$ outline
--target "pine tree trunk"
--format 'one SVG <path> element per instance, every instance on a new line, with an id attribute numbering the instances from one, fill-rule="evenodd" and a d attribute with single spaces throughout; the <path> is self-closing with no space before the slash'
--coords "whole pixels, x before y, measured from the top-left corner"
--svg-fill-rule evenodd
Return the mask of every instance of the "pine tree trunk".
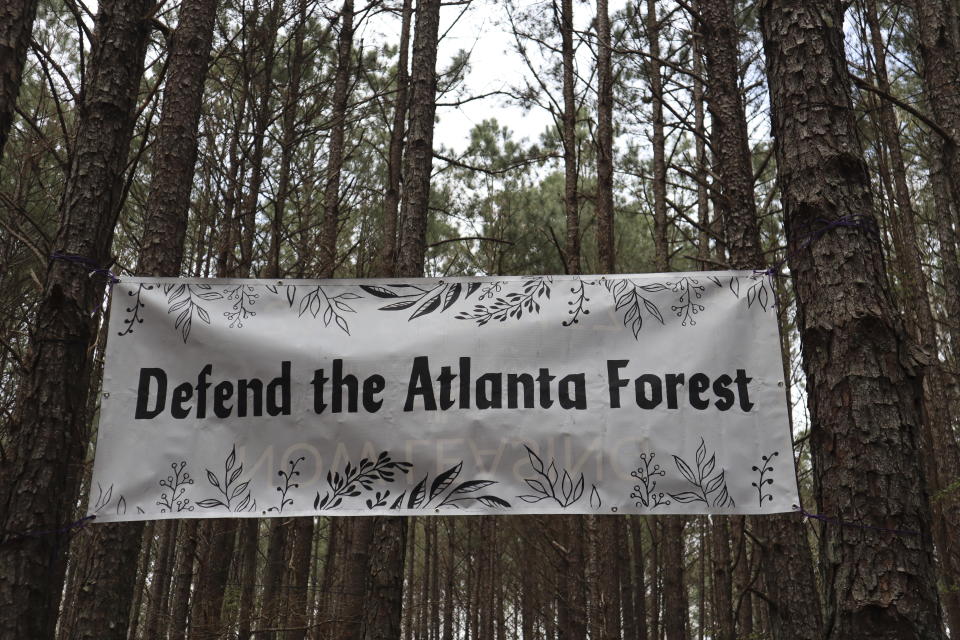
<path id="1" fill-rule="evenodd" d="M 344 139 L 346 124 L 347 101 L 349 97 L 353 36 L 354 0 L 344 0 L 340 15 L 340 32 L 338 38 L 338 57 L 335 77 L 324 198 L 324 214 L 321 232 L 320 251 L 320 276 L 324 278 L 332 278 L 337 264 L 336 248 L 340 218 L 340 183 L 344 160 Z"/>
<path id="2" fill-rule="evenodd" d="M 663 526 L 664 538 L 663 542 L 664 564 L 669 568 L 664 573 L 663 584 L 664 606 L 664 627 L 666 640 L 685 640 L 689 639 L 688 628 L 688 601 L 685 580 L 684 530 L 686 522 L 686 516 L 658 516 Z"/>
<path id="3" fill-rule="evenodd" d="M 239 240 L 240 258 L 234 269 L 238 277 L 249 277 L 253 264 L 254 243 L 258 224 L 256 219 L 260 208 L 261 190 L 265 176 L 264 160 L 268 129 L 272 119 L 273 76 L 276 57 L 276 43 L 283 5 L 282 0 L 267 0 L 272 4 L 264 11 L 260 8 L 259 0 L 256 0 L 246 19 L 251 23 L 251 41 L 245 48 L 247 72 L 254 71 L 259 64 L 263 66 L 256 70 L 251 80 L 253 97 L 251 103 L 252 129 L 250 133 L 252 148 L 249 153 L 250 176 L 246 194 L 241 205 L 239 220 Z"/>
<path id="4" fill-rule="evenodd" d="M 86 267 L 63 260 L 53 260 L 48 267 L 34 331 L 30 337 L 29 356 L 15 415 L 8 428 L 0 474 L 1 531 L 17 533 L 61 529 L 73 519 L 80 470 L 89 437 L 87 406 L 91 375 L 90 345 L 97 339 L 97 321 L 89 314 L 102 300 L 103 278 L 87 278 Z M 58 252 L 82 256 L 97 265 L 108 266 L 115 223 L 121 205 L 124 170 L 134 125 L 134 115 L 149 31 L 144 17 L 151 3 L 144 0 L 113 0 L 100 3 L 96 25 L 97 46 L 91 54 L 68 179 L 60 207 L 62 223 L 53 246 Z M 65 570 L 67 531 L 51 535 L 16 537 L 0 547 L 0 638 L 51 638 L 57 618 Z M 132 579 L 113 585 L 118 605 L 129 612 Z M 115 637 L 126 637 L 127 615 L 120 625 Z"/>
<path id="5" fill-rule="evenodd" d="M 175 585 L 171 605 L 170 640 L 184 640 L 187 636 L 187 622 L 189 610 L 190 596 L 194 575 L 194 566 L 196 559 L 198 526 L 199 521 L 191 519 L 184 522 L 180 528 L 179 544 L 175 572 Z"/>
<path id="6" fill-rule="evenodd" d="M 12 0 L 0 6 L 0 159 L 2 159 L 6 142 L 13 122 L 22 79 L 22 75 L 31 38 L 33 24 L 37 9 L 37 0 Z"/>
<path id="7" fill-rule="evenodd" d="M 563 0 L 558 14 L 556 2 L 553 6 L 557 25 L 561 35 L 562 81 L 563 108 L 561 134 L 563 146 L 564 170 L 564 208 L 566 224 L 566 237 L 564 251 L 566 274 L 581 274 L 580 239 L 577 151 L 574 54 L 573 37 L 574 33 L 572 0 Z"/>
<path id="8" fill-rule="evenodd" d="M 409 94 L 409 74 L 408 67 L 409 37 L 412 14 L 412 0 L 403 0 L 396 84 L 396 92 L 388 155 L 388 174 L 384 200 L 384 208 L 383 237 L 380 252 L 380 272 L 386 277 L 392 276 L 396 261 L 398 211 L 401 199 L 401 181 L 403 165 L 403 148 L 406 130 L 405 124 L 407 113 Z"/>
<path id="9" fill-rule="evenodd" d="M 299 517 L 294 520 L 294 541 L 291 554 L 291 562 L 293 569 L 288 606 L 288 613 L 285 625 L 287 629 L 283 640 L 304 640 L 307 632 L 309 605 L 311 601 L 309 596 L 308 585 L 315 527 L 313 517 Z"/>
<path id="10" fill-rule="evenodd" d="M 867 167 L 864 163 L 849 93 L 843 41 L 841 4 L 832 0 L 812 0 L 802 3 L 768 0 L 760 5 L 777 163 L 797 300 L 798 318 L 813 430 L 811 437 L 818 504 L 822 511 L 850 523 L 919 532 L 915 535 L 893 535 L 875 530 L 828 525 L 822 530 L 821 547 L 828 612 L 826 638 L 871 639 L 943 638 L 931 552 L 923 542 L 929 539 L 931 523 L 919 454 L 923 436 L 917 408 L 922 392 L 903 330 L 897 323 L 884 272 L 883 258 L 876 233 Z M 825 224 L 843 218 L 850 225 L 819 233 L 814 242 L 806 241 Z"/>
<path id="11" fill-rule="evenodd" d="M 652 185 L 654 200 L 654 235 L 655 269 L 660 272 L 670 271 L 669 256 L 667 205 L 666 198 L 667 176 L 663 106 L 664 99 L 661 70 L 660 32 L 661 28 L 656 9 L 657 0 L 647 0 L 646 30 L 650 51 L 648 66 L 652 115 L 653 176 Z"/>
<path id="12" fill-rule="evenodd" d="M 241 568 L 240 573 L 242 581 L 238 609 L 237 640 L 249 640 L 252 636 L 254 612 L 256 608 L 257 566 L 257 559 L 259 548 L 259 519 L 247 519 L 242 522 L 240 536 L 241 540 L 240 561 Z"/>
<path id="13" fill-rule="evenodd" d="M 200 535 L 200 559 L 190 618 L 189 640 L 205 640 L 210 637 L 222 633 L 222 614 L 224 595 L 230 571 L 230 567 L 236 545 L 236 539 L 239 526 L 235 520 L 224 519 L 203 520 Z"/>
<path id="14" fill-rule="evenodd" d="M 173 553 L 177 535 L 178 522 L 174 520 L 161 521 L 158 532 L 157 549 L 157 557 L 152 574 L 150 588 L 150 599 L 147 618 L 144 628 L 144 637 L 149 638 L 159 638 L 162 630 L 170 623 L 165 605 L 171 584 Z"/>
<path id="15" fill-rule="evenodd" d="M 597 199 L 596 204 L 598 263 L 598 271 L 606 274 L 615 273 L 614 212 L 613 183 L 614 151 L 613 134 L 613 76 L 611 58 L 611 29 L 607 0 L 597 0 L 597 15 L 596 24 L 598 45 L 597 62 L 598 85 L 597 120 Z"/>

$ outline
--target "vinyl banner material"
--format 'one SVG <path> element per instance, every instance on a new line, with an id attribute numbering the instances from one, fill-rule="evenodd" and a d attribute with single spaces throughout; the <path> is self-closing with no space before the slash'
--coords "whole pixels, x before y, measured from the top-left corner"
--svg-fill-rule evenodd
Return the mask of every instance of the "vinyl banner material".
<path id="1" fill-rule="evenodd" d="M 750 514 L 788 511 L 798 502 L 773 290 L 768 277 L 748 272 L 701 272 L 637 275 L 365 280 L 247 280 L 127 279 L 113 287 L 97 447 L 89 511 L 102 521 L 195 517 L 243 517 L 288 515 L 637 513 Z"/>

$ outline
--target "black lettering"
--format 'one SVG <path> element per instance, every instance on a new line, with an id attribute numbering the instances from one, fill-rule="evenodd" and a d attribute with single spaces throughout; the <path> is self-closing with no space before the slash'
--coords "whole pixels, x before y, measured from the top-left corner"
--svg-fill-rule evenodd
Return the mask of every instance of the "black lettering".
<path id="1" fill-rule="evenodd" d="M 343 387 L 347 386 L 347 398 L 348 412 L 353 413 L 357 412 L 358 400 L 358 379 L 353 375 L 349 374 L 345 376 L 343 374 L 343 363 L 342 359 L 334 359 L 333 363 L 332 384 L 331 392 L 332 396 L 332 413 L 341 413 L 343 410 Z"/>
<path id="2" fill-rule="evenodd" d="M 709 377 L 702 373 L 696 373 L 690 376 L 689 383 L 689 398 L 691 406 L 699 410 L 706 410 L 709 406 L 709 401 L 703 399 L 701 394 L 710 387 L 710 382 Z"/>
<path id="3" fill-rule="evenodd" d="M 738 389 L 740 407 L 743 411 L 748 412 L 753 408 L 754 404 L 749 400 L 748 383 L 752 381 L 752 378 L 746 377 L 746 373 L 744 369 L 738 369 L 736 378 L 735 379 Z"/>
<path id="4" fill-rule="evenodd" d="M 470 377 L 471 365 L 470 357 L 459 357 L 460 377 L 460 403 L 459 408 L 464 409 L 470 408 L 470 391 L 471 381 Z"/>
<path id="5" fill-rule="evenodd" d="M 324 401 L 324 388 L 329 379 L 324 374 L 324 369 L 318 369 L 314 371 L 314 375 L 311 384 L 314 388 L 314 413 L 321 414 L 327 408 L 327 404 Z"/>
<path id="6" fill-rule="evenodd" d="M 568 375 L 561 379 L 559 386 L 559 391 L 558 395 L 560 404 L 563 409 L 569 409 L 586 410 L 585 374 L 581 373 L 577 373 Z M 574 391 L 573 398 L 570 397 L 570 387 L 572 383 Z"/>
<path id="7" fill-rule="evenodd" d="M 233 406 L 225 404 L 233 394 L 233 384 L 227 381 L 223 381 L 214 387 L 214 412 L 215 416 L 222 419 L 230 416 Z"/>
<path id="8" fill-rule="evenodd" d="M 508 408 L 514 409 L 518 407 L 518 386 L 523 385 L 523 409 L 534 408 L 534 380 L 531 374 L 514 374 L 510 373 L 507 378 L 508 390 Z"/>
<path id="9" fill-rule="evenodd" d="M 248 392 L 252 391 L 253 410 L 252 416 L 263 416 L 262 405 L 263 385 L 261 379 L 254 378 L 249 380 L 241 379 L 238 382 L 237 394 L 238 400 L 237 413 L 238 417 L 246 417 L 248 414 L 248 406 L 247 402 L 248 396 Z"/>
<path id="10" fill-rule="evenodd" d="M 422 397 L 424 409 L 430 411 L 436 410 L 436 403 L 429 370 L 428 359 L 426 356 L 419 356 L 414 358 L 404 409 L 405 413 L 413 410 L 414 406 L 414 399 L 418 394 Z"/>
<path id="11" fill-rule="evenodd" d="M 186 382 L 174 388 L 171 399 L 171 404 L 170 409 L 172 417 L 179 419 L 187 418 L 190 412 L 190 407 L 184 407 L 185 403 L 189 402 L 193 394 L 193 388 L 190 383 Z"/>
<path id="12" fill-rule="evenodd" d="M 729 375 L 724 374 L 717 377 L 713 383 L 713 388 L 714 394 L 719 397 L 714 403 L 717 408 L 722 411 L 727 411 L 733 406 L 735 399 L 734 392 L 728 388 L 732 381 Z"/>
<path id="13" fill-rule="evenodd" d="M 608 360 L 607 364 L 608 372 L 608 379 L 610 403 L 611 408 L 620 408 L 620 402 L 619 389 L 627 386 L 628 380 L 619 378 L 619 370 L 625 367 L 629 364 L 629 360 Z"/>
<path id="14" fill-rule="evenodd" d="M 667 405 L 668 409 L 678 409 L 677 391 L 678 387 L 683 386 L 685 379 L 685 375 L 681 373 L 677 374 L 666 374 L 666 385 Z"/>
<path id="15" fill-rule="evenodd" d="M 449 366 L 442 366 L 440 375 L 437 379 L 440 384 L 440 401 L 439 405 L 441 410 L 446 410 L 450 408 L 454 405 L 452 390 L 452 382 L 458 375 L 453 374 Z"/>
<path id="16" fill-rule="evenodd" d="M 370 413 L 375 413 L 381 408 L 383 401 L 374 397 L 385 389 L 385 379 L 380 374 L 375 374 L 365 379 L 363 387 L 363 404 L 364 410 Z"/>
<path id="17" fill-rule="evenodd" d="M 206 379 L 210 374 L 212 370 L 212 364 L 207 364 L 202 369 L 198 377 L 198 382 L 196 387 L 197 409 L 197 418 L 201 419 L 206 417 L 206 390 L 212 385 Z"/>
<path id="18" fill-rule="evenodd" d="M 557 377 L 549 374 L 549 368 L 540 368 L 537 382 L 539 386 L 540 406 L 543 408 L 548 408 L 552 406 L 553 402 L 550 396 L 550 390 L 549 383 Z"/>
<path id="19" fill-rule="evenodd" d="M 291 411 L 290 361 L 282 361 L 281 366 L 281 375 L 270 382 L 267 386 L 267 411 L 270 416 L 284 415 L 290 415 Z M 277 401 L 277 393 L 278 389 L 280 393 L 280 402 Z"/>
<path id="20" fill-rule="evenodd" d="M 476 386 L 476 405 L 477 409 L 489 409 L 493 408 L 497 409 L 502 408 L 502 374 L 498 373 L 487 373 L 482 375 L 477 379 Z"/>
<path id="21" fill-rule="evenodd" d="M 643 409 L 655 409 L 662 401 L 662 383 L 658 376 L 651 374 L 643 374 L 635 380 L 635 392 L 637 405 Z M 646 391 L 646 386 L 650 386 L 650 394 L 648 398 Z"/>
<path id="22" fill-rule="evenodd" d="M 153 419 L 164 410 L 166 397 L 167 379 L 164 370 L 157 368 L 141 368 L 137 394 L 137 401 L 135 413 L 135 419 Z M 156 381 L 157 388 L 156 395 L 156 403 L 153 409 L 148 408 L 150 388 L 152 379 Z"/>

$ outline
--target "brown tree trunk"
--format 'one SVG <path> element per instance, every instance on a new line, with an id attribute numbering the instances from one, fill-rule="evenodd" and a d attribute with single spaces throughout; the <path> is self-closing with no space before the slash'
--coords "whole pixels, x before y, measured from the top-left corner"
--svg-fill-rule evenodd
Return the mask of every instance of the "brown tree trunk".
<path id="1" fill-rule="evenodd" d="M 179 544 L 175 572 L 175 585 L 171 600 L 170 640 L 184 640 L 187 636 L 187 623 L 189 608 L 191 588 L 193 584 L 194 566 L 196 558 L 198 525 L 199 521 L 191 519 L 184 522 L 180 528 Z"/>
<path id="2" fill-rule="evenodd" d="M 291 554 L 291 562 L 293 569 L 288 601 L 288 614 L 285 626 L 287 630 L 284 636 L 284 640 L 304 640 L 307 630 L 309 605 L 311 601 L 309 596 L 308 583 L 315 527 L 313 517 L 299 517 L 294 520 L 294 541 Z"/>
<path id="3" fill-rule="evenodd" d="M 401 183 L 403 164 L 403 147 L 406 130 L 405 124 L 407 113 L 409 94 L 409 73 L 408 69 L 409 35 L 412 16 L 412 0 L 403 0 L 399 50 L 397 68 L 396 91 L 388 155 L 388 172 L 384 203 L 383 234 L 379 257 L 381 273 L 388 277 L 392 275 L 396 259 L 398 213 L 401 199 Z"/>
<path id="4" fill-rule="evenodd" d="M 328 157 L 324 195 L 324 214 L 321 233 L 320 250 L 320 276 L 324 278 L 332 278 L 337 262 L 336 249 L 340 215 L 340 182 L 344 159 L 344 140 L 352 54 L 354 5 L 352 0 L 344 0 L 341 12 L 341 26 L 338 38 L 338 56 L 334 87 Z"/>
<path id="5" fill-rule="evenodd" d="M 635 580 L 633 585 L 634 591 L 634 609 L 636 624 L 636 633 L 634 637 L 638 640 L 648 640 L 646 581 L 646 566 L 641 521 L 638 516 L 631 516 L 629 522 L 633 552 L 633 561 Z"/>
<path id="6" fill-rule="evenodd" d="M 30 43 L 33 24 L 37 8 L 37 0 L 12 0 L 0 6 L 0 159 L 2 159 L 5 146 L 13 121 L 27 53 Z"/>
<path id="7" fill-rule="evenodd" d="M 102 299 L 104 278 L 88 278 L 86 267 L 64 260 L 52 260 L 47 270 L 15 416 L 8 427 L 0 473 L 0 528 L 7 538 L 0 548 L 0 636 L 16 638 L 51 638 L 57 618 L 64 575 L 67 532 L 38 536 L 20 536 L 30 531 L 60 530 L 73 519 L 81 465 L 89 437 L 87 402 L 90 389 L 91 352 L 88 348 L 97 338 L 97 322 L 89 313 Z M 62 223 L 53 246 L 61 253 L 82 256 L 94 264 L 108 267 L 114 228 L 121 205 L 124 170 L 134 125 L 134 115 L 149 31 L 144 17 L 151 3 L 145 0 L 114 0 L 100 3 L 96 25 L 96 46 L 91 56 L 69 174 L 60 207 Z M 123 630 L 112 634 L 124 638 L 134 578 L 127 583 L 112 584 L 118 607 L 107 619 Z"/>
<path id="8" fill-rule="evenodd" d="M 171 579 L 174 549 L 177 535 L 178 522 L 174 520 L 162 521 L 158 530 L 157 551 L 157 557 L 151 577 L 148 614 L 144 628 L 144 638 L 155 638 L 160 637 L 161 629 L 165 629 L 169 623 L 165 605 L 171 584 Z"/>
<path id="9" fill-rule="evenodd" d="M 252 637 L 254 612 L 256 608 L 257 566 L 257 559 L 259 548 L 259 519 L 247 519 L 242 522 L 241 527 L 240 574 L 242 582 L 238 607 L 237 640 L 248 640 Z"/>
<path id="10" fill-rule="evenodd" d="M 689 639 L 688 628 L 688 600 L 685 582 L 684 530 L 686 522 L 686 516 L 659 516 L 664 532 L 663 548 L 664 552 L 664 563 L 667 569 L 664 573 L 663 584 L 664 606 L 664 627 L 666 640 L 685 640 Z"/>
<path id="11" fill-rule="evenodd" d="M 401 227 L 396 275 L 403 277 L 417 277 L 423 274 L 425 254 L 433 147 L 434 120 L 436 108 L 436 69 L 440 5 L 440 0 L 425 0 L 417 6 L 413 48 L 408 135 L 404 174 L 404 196 L 401 209 Z"/>
<path id="12" fill-rule="evenodd" d="M 597 18 L 596 25 L 598 44 L 597 62 L 598 84 L 597 123 L 597 199 L 596 204 L 598 263 L 598 271 L 607 274 L 615 272 L 614 216 L 613 179 L 614 154 L 613 135 L 613 76 L 611 60 L 611 31 L 607 0 L 597 0 Z"/>
<path id="13" fill-rule="evenodd" d="M 663 110 L 663 101 L 664 97 L 661 70 L 660 32 L 661 28 L 656 9 L 656 0 L 647 0 L 646 30 L 649 42 L 650 54 L 648 61 L 648 73 L 651 93 L 653 164 L 654 230 L 655 269 L 660 272 L 670 271 L 669 260 L 668 224 L 666 195 L 667 171 L 665 149 L 665 130 Z"/>
<path id="14" fill-rule="evenodd" d="M 235 520 L 225 519 L 204 520 L 201 527 L 200 540 L 200 557 L 199 568 L 191 610 L 189 639 L 194 640 L 205 640 L 223 632 L 221 627 L 223 602 L 239 526 Z"/>
<path id="15" fill-rule="evenodd" d="M 879 113 L 882 133 L 890 153 L 897 205 L 894 239 L 901 239 L 897 252 L 902 268 L 907 317 L 913 319 L 913 337 L 929 355 L 930 362 L 923 378 L 923 423 L 926 430 L 925 438 L 933 453 L 923 457 L 929 490 L 937 497 L 931 501 L 934 540 L 937 548 L 941 578 L 946 584 L 942 603 L 952 629 L 960 629 L 960 540 L 956 534 L 960 523 L 960 492 L 949 490 L 960 468 L 960 451 L 953 425 L 955 410 L 948 400 L 947 388 L 950 383 L 939 359 L 940 345 L 919 250 L 916 227 L 893 106 L 884 100 Z M 941 126 L 953 135 L 952 141 L 938 140 L 938 164 L 946 170 L 952 193 L 953 207 L 941 212 L 940 217 L 953 210 L 954 225 L 958 222 L 957 212 L 960 208 L 960 161 L 956 141 L 960 131 L 960 100 L 955 89 L 948 89 L 936 83 L 951 82 L 955 86 L 960 76 L 960 34 L 958 30 L 958 9 L 955 3 L 938 1 L 914 3 L 916 26 L 921 56 L 924 85 L 931 111 Z M 875 56 L 876 80 L 881 91 L 891 92 L 887 77 L 885 53 L 875 0 L 868 0 L 865 12 Z M 944 271 L 957 268 L 956 261 Z"/>
<path id="16" fill-rule="evenodd" d="M 571 0 L 562 0 L 559 14 L 557 14 L 557 4 L 553 4 L 556 22 L 561 34 L 562 82 L 563 108 L 561 134 L 563 145 L 564 171 L 564 206 L 566 225 L 566 237 L 564 249 L 565 269 L 568 274 L 581 274 L 579 205 L 578 188 L 578 168 L 576 127 L 577 121 L 575 91 L 573 4 Z"/>
<path id="17" fill-rule="evenodd" d="M 802 3 L 768 0 L 760 4 L 778 171 L 797 299 L 798 319 L 813 429 L 811 437 L 818 508 L 851 524 L 918 532 L 901 536 L 871 529 L 828 525 L 822 529 L 821 548 L 828 608 L 826 638 L 943 639 L 931 553 L 924 541 L 929 539 L 931 523 L 919 452 L 923 437 L 917 408 L 922 392 L 903 331 L 897 323 L 890 297 L 874 220 L 868 172 L 864 162 L 850 98 L 843 42 L 841 3 L 831 0 L 812 0 Z M 820 233 L 812 243 L 806 240 L 830 222 L 848 225 Z"/>
<path id="18" fill-rule="evenodd" d="M 402 611 L 404 555 L 407 530 L 406 518 L 398 516 L 379 516 L 371 518 L 359 518 L 359 520 L 372 520 L 372 539 L 369 543 L 369 553 L 370 557 L 367 593 L 363 610 L 363 640 L 396 640 L 400 637 L 401 629 L 400 623 Z"/>
<path id="19" fill-rule="evenodd" d="M 291 521 L 278 517 L 269 519 L 269 530 L 267 551 L 264 570 L 263 587 L 260 602 L 259 628 L 278 628 L 282 619 L 282 614 L 284 595 L 282 588 L 286 569 L 286 557 Z M 262 634 L 267 638 L 272 638 L 275 634 Z"/>

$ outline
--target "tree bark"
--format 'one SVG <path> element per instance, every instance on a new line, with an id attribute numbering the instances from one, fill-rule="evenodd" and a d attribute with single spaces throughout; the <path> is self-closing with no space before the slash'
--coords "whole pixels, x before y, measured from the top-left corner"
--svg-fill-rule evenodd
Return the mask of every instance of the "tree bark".
<path id="1" fill-rule="evenodd" d="M 597 125 L 597 191 L 596 214 L 597 224 L 598 270 L 602 273 L 615 273 L 614 212 L 613 183 L 614 159 L 613 123 L 613 76 L 611 58 L 611 28 L 607 0 L 597 0 L 597 15 L 596 24 L 598 44 L 597 64 L 598 82 Z"/>
<path id="2" fill-rule="evenodd" d="M 22 79 L 22 75 L 31 38 L 33 24 L 37 9 L 37 0 L 12 0 L 0 6 L 0 159 L 2 159 L 6 142 L 13 122 Z"/>
<path id="3" fill-rule="evenodd" d="M 660 36 L 661 28 L 656 9 L 656 0 L 647 0 L 646 30 L 649 43 L 650 54 L 648 64 L 648 73 L 651 93 L 653 164 L 654 226 L 655 269 L 660 272 L 670 271 L 669 260 L 669 253 L 667 207 L 666 197 L 667 173 L 665 150 L 665 130 L 663 110 L 664 93 L 661 72 L 661 63 Z"/>
<path id="4" fill-rule="evenodd" d="M 34 331 L 30 337 L 29 357 L 14 418 L 9 426 L 0 473 L 0 531 L 16 533 L 0 549 L 0 637 L 41 638 L 53 636 L 64 576 L 67 532 L 61 529 L 73 519 L 81 465 L 89 437 L 87 406 L 91 375 L 91 345 L 97 336 L 97 322 L 89 313 L 102 299 L 103 279 L 86 277 L 86 267 L 64 260 L 53 260 L 48 266 Z M 61 224 L 54 245 L 60 253 L 78 255 L 104 268 L 110 264 L 110 247 L 123 193 L 123 177 L 135 120 L 134 115 L 149 31 L 145 16 L 151 3 L 145 0 L 113 0 L 100 3 L 96 24 L 96 46 L 91 56 L 70 167 L 60 208 Z M 133 585 L 112 584 L 128 612 Z M 14 537 L 36 530 L 61 530 L 54 535 Z M 118 637 L 125 637 L 127 618 L 123 616 L 122 634 L 112 631 Z"/>
<path id="5" fill-rule="evenodd" d="M 338 56 L 334 87 L 328 157 L 324 195 L 324 210 L 320 246 L 320 277 L 332 279 L 337 262 L 336 256 L 337 240 L 340 217 L 340 183 L 344 160 L 344 145 L 345 125 L 351 68 L 354 7 L 353 0 L 344 0 L 341 12 L 341 26 L 338 38 Z"/>
<path id="6" fill-rule="evenodd" d="M 388 172 L 384 203 L 383 237 L 380 252 L 380 271 L 387 277 L 392 276 L 396 260 L 398 214 L 401 198 L 401 184 L 403 165 L 403 149 L 406 130 L 405 122 L 407 114 L 409 95 L 409 73 L 408 69 L 409 35 L 412 16 L 412 0 L 403 0 L 399 49 L 393 117 L 388 154 Z"/>
<path id="7" fill-rule="evenodd" d="M 829 525 L 823 528 L 821 551 L 828 608 L 825 627 L 827 639 L 943 639 L 931 552 L 928 546 L 931 522 L 919 453 L 923 437 L 917 408 L 922 391 L 902 328 L 897 323 L 884 272 L 883 258 L 876 232 L 868 172 L 863 157 L 850 98 L 843 42 L 843 11 L 836 0 L 812 0 L 802 3 L 766 0 L 760 4 L 760 19 L 766 56 L 777 164 L 798 307 L 798 319 L 813 428 L 811 438 L 818 505 L 822 511 L 851 524 L 919 532 L 915 535 L 894 535 L 872 529 Z M 842 218 L 848 222 L 807 242 L 809 235 Z"/>
<path id="8" fill-rule="evenodd" d="M 564 170 L 564 208 L 566 224 L 566 235 L 564 253 L 566 274 L 581 274 L 578 178 L 577 137 L 576 132 L 577 116 L 576 112 L 573 34 L 573 0 L 562 0 L 559 14 L 556 13 L 557 5 L 553 4 L 557 25 L 561 34 L 561 49 L 563 112 L 561 122 L 561 135 L 563 146 Z"/>

